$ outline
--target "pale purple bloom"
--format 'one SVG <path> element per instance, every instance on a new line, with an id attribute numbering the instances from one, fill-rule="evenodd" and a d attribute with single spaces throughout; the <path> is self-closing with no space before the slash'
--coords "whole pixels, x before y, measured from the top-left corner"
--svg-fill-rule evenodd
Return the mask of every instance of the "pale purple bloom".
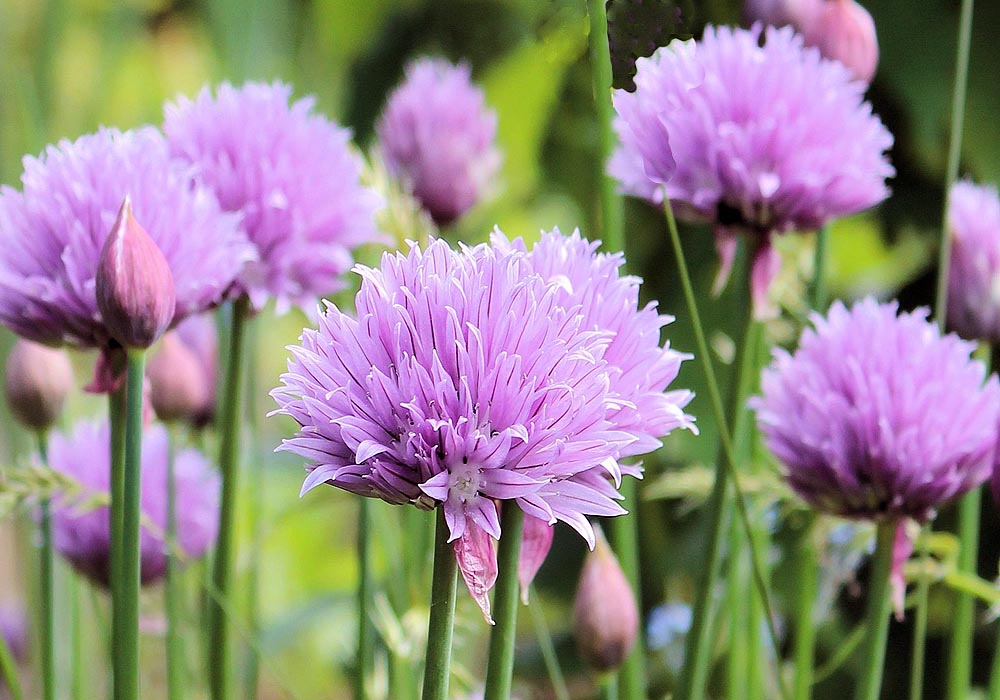
<path id="1" fill-rule="evenodd" d="M 789 28 L 763 30 L 759 25 L 750 30 L 708 27 L 700 41 L 676 41 L 637 63 L 636 92 L 615 91 L 614 102 L 618 115 L 615 124 L 621 143 L 609 162 L 609 172 L 621 182 L 624 191 L 660 204 L 665 193 L 681 217 L 712 222 L 722 262 L 721 280 L 728 274 L 738 233 L 751 235 L 754 254 L 753 291 L 758 314 L 766 312 L 766 289 L 778 270 L 778 259 L 770 244 L 772 235 L 792 230 L 814 230 L 835 217 L 855 213 L 875 205 L 889 195 L 885 180 L 895 172 L 884 155 L 893 138 L 863 99 L 865 84 L 853 80 L 842 64 L 823 59 L 817 50 L 804 48 L 802 39 Z"/>
<path id="2" fill-rule="evenodd" d="M 897 315 L 897 304 L 865 299 L 849 309 L 837 301 L 825 317 L 813 314 L 814 329 L 806 329 L 794 354 L 776 349 L 772 364 L 762 372 L 762 395 L 753 399 L 759 425 L 772 452 L 784 466 L 789 485 L 815 509 L 838 515 L 871 520 L 911 518 L 924 522 L 940 504 L 982 483 L 992 470 L 1000 416 L 1000 386 L 995 375 L 987 379 L 983 363 L 969 359 L 975 345 L 950 334 L 942 337 L 924 309 Z"/>
<path id="3" fill-rule="evenodd" d="M 948 224 L 951 236 L 951 252 L 948 282 L 948 325 L 965 338 L 987 340 L 993 343 L 1000 342 L 1000 200 L 996 186 L 988 185 L 978 186 L 966 180 L 955 184 L 950 191 L 948 203 Z"/>
<path id="4" fill-rule="evenodd" d="M 676 408 L 651 410 L 648 427 L 626 419 L 637 406 L 615 388 L 626 370 L 607 359 L 616 339 L 613 331 L 587 319 L 587 293 L 567 294 L 569 278 L 546 279 L 538 273 L 544 264 L 501 238 L 493 244 L 453 250 L 443 241 L 434 241 L 424 250 L 414 244 L 409 252 L 383 256 L 381 269 L 357 268 L 363 282 L 356 297 L 357 319 L 329 305 L 317 330 L 306 330 L 273 397 L 304 429 L 282 446 L 312 461 L 303 491 L 325 482 L 362 495 L 429 508 L 442 506 L 466 585 L 488 616 L 488 592 L 497 573 L 492 540 L 500 538 L 498 500 L 522 509 L 529 520 L 548 526 L 561 519 L 579 531 L 593 547 L 594 537 L 587 515 L 611 516 L 623 513 L 616 487 L 622 472 L 619 457 L 635 454 L 635 445 L 663 435 L 673 426 L 691 421 L 680 411 L 685 395 L 675 399 Z M 617 273 L 617 257 L 595 265 L 604 274 Z M 625 279 L 623 291 L 608 283 L 614 294 L 630 295 L 634 280 Z M 647 369 L 657 382 L 671 360 Z M 655 313 L 640 326 L 663 324 Z"/>
<path id="5" fill-rule="evenodd" d="M 0 189 L 0 234 L 5 242 L 0 248 L 0 321 L 21 336 L 49 345 L 68 344 L 84 347 L 107 348 L 111 339 L 98 310 L 94 283 L 99 256 L 126 195 L 130 196 L 135 216 L 167 259 L 177 292 L 173 323 L 220 303 L 253 253 L 234 216 L 222 212 L 213 194 L 192 181 L 190 169 L 169 156 L 163 136 L 154 128 L 146 127 L 124 133 L 110 128 L 47 148 L 40 158 L 25 157 L 21 192 L 7 186 Z"/>
<path id="6" fill-rule="evenodd" d="M 224 209 L 242 213 L 245 231 L 257 250 L 259 260 L 246 267 L 239 282 L 257 309 L 274 297 L 280 312 L 295 304 L 311 310 L 317 298 L 343 288 L 342 274 L 351 267 L 355 247 L 380 240 L 373 216 L 382 202 L 374 192 L 360 185 L 360 158 L 351 150 L 350 133 L 314 110 L 315 98 L 308 97 L 291 102 L 292 87 L 277 81 L 273 84 L 249 83 L 237 88 L 223 82 L 214 92 L 206 86 L 193 101 L 183 96 L 165 106 L 164 130 L 172 153 L 193 164 L 201 178 L 213 189 Z"/>
<path id="7" fill-rule="evenodd" d="M 406 66 L 406 81 L 389 96 L 384 112 L 376 127 L 383 155 L 390 172 L 401 179 L 437 223 L 446 224 L 459 217 L 494 189 L 502 158 L 496 146 L 497 117 L 485 104 L 482 90 L 470 82 L 470 68 L 464 64 L 455 66 L 443 59 L 421 59 Z"/>
<path id="8" fill-rule="evenodd" d="M 96 503 L 107 498 L 110 487 L 110 430 L 107 422 L 82 421 L 68 434 L 53 432 L 49 448 L 49 466 L 83 487 L 79 491 L 55 498 L 52 509 L 53 540 L 56 548 L 77 570 L 101 585 L 108 585 L 110 560 L 109 510 L 106 506 L 95 507 Z M 219 503 L 219 476 L 198 450 L 188 448 L 176 451 L 175 462 L 177 544 L 186 559 L 200 558 L 215 541 Z M 141 511 L 143 520 L 140 547 L 142 583 L 149 585 L 165 575 L 167 548 L 164 538 L 167 528 L 168 432 L 162 425 L 154 424 L 145 429 L 142 441 Z"/>

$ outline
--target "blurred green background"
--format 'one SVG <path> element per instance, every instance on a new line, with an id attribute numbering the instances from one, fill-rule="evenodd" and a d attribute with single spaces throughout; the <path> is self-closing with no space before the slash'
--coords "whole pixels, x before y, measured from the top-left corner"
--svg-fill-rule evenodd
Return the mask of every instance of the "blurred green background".
<path id="1" fill-rule="evenodd" d="M 437 54 L 469 62 L 499 118 L 499 136 L 505 159 L 498 196 L 463 219 L 448 236 L 478 242 L 497 224 L 509 235 L 532 237 L 555 226 L 599 238 L 597 132 L 587 51 L 587 16 L 583 1 L 368 0 L 217 1 L 0 0 L 0 181 L 17 187 L 23 154 L 37 154 L 49 142 L 78 136 L 103 124 L 124 128 L 161 121 L 162 102 L 181 93 L 192 95 L 206 82 L 281 79 L 294 84 L 296 95 L 315 94 L 320 110 L 353 129 L 359 148 L 367 148 L 386 93 L 400 80 L 404 63 L 417 55 Z M 256 536 L 247 514 L 242 533 L 240 580 L 248 587 L 254 558 L 260 560 L 261 697 L 338 698 L 347 696 L 354 639 L 354 498 L 333 489 L 319 489 L 300 500 L 301 461 L 271 451 L 294 427 L 283 420 L 264 419 L 290 344 L 307 321 L 297 312 L 278 318 L 267 310 L 256 323 L 257 363 L 254 375 L 254 429 L 247 437 L 242 513 L 263 507 L 262 528 Z M 833 225 L 830 285 L 835 296 L 898 295 L 906 307 L 931 303 L 941 213 L 958 0 L 873 0 L 867 3 L 879 30 L 882 60 L 869 97 L 895 136 L 893 197 L 877 210 Z M 705 487 L 693 479 L 690 498 L 681 498 L 677 469 L 710 465 L 716 444 L 698 368 L 689 362 L 677 383 L 700 393 L 689 409 L 702 419 L 702 436 L 672 435 L 660 452 L 647 459 L 640 511 L 643 554 L 643 609 L 658 621 L 650 666 L 654 689 L 667 690 L 678 651 L 663 639 L 665 603 L 689 603 L 702 545 L 702 521 L 692 502 Z M 982 181 L 1000 180 L 1000 42 L 1000 2 L 980 2 L 976 9 L 962 173 Z M 617 86 L 629 85 L 631 59 L 677 36 L 697 36 L 705 23 L 739 22 L 740 3 L 730 0 L 668 2 L 615 0 L 609 7 Z M 679 318 L 665 333 L 679 350 L 694 348 L 660 214 L 641 201 L 626 202 L 629 270 L 644 277 L 644 296 Z M 594 681 L 578 667 L 569 634 L 571 595 L 584 544 L 574 535 L 560 530 L 554 551 L 539 577 L 537 590 L 577 696 L 594 696 Z M 692 225 L 683 231 L 718 360 L 729 361 L 736 303 L 731 291 L 716 299 L 707 294 L 716 266 L 709 229 Z M 798 295 L 810 273 L 812 236 L 790 237 L 782 243 L 787 263 L 778 292 L 790 312 L 768 329 L 777 342 L 791 342 L 802 321 Z M 482 673 L 486 626 L 461 594 L 458 690 L 473 690 Z M 833 654 L 859 618 L 860 602 L 849 586 L 832 597 L 820 636 L 820 662 Z M 518 686 L 522 698 L 551 698 L 527 611 L 522 612 Z M 926 698 L 938 697 L 940 633 L 950 616 L 951 595 L 934 590 Z M 416 602 L 413 610 L 384 611 L 383 631 L 419 655 L 424 612 Z M 906 680 L 909 627 L 894 626 L 885 695 L 892 698 Z M 379 517 L 389 539 L 405 517 L 379 503 Z M 74 415 L 93 415 L 104 409 L 99 400 L 81 395 L 74 398 Z M 836 697 L 844 677 L 835 674 L 817 686 L 817 697 Z M 984 626 L 976 678 L 988 671 L 990 629 Z M 983 553 L 981 575 L 996 577 L 996 541 Z M 145 641 L 151 665 L 159 658 L 159 638 L 152 632 Z M 779 519 L 777 543 L 794 530 L 795 520 Z M 145 606 L 151 618 L 158 614 L 158 592 L 150 591 Z M 985 534 L 1000 527 L 992 508 L 985 509 Z M 99 620 L 102 603 L 97 595 L 84 607 Z M 774 465 L 763 465 L 761 480 L 771 485 Z M 93 358 L 80 356 L 81 385 Z M 13 434 L 9 458 L 27 442 Z M 778 586 L 778 607 L 783 610 L 788 592 Z M 393 560 L 385 553 L 379 570 L 389 572 Z M 780 547 L 773 557 L 779 572 L 784 560 Z M 771 499 L 759 498 L 762 513 L 770 510 Z M 91 671 L 96 688 L 105 680 Z"/>

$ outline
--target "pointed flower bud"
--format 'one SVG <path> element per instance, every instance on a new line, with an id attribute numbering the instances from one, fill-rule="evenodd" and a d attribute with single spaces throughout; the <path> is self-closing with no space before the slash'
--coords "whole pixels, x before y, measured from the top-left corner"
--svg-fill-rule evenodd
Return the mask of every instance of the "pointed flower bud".
<path id="1" fill-rule="evenodd" d="M 594 669 L 601 672 L 612 671 L 622 664 L 635 644 L 639 627 L 638 609 L 632 590 L 615 556 L 600 529 L 596 527 L 596 547 L 586 558 L 576 594 L 574 609 L 574 632 L 579 652 L 584 661 Z"/>
<path id="2" fill-rule="evenodd" d="M 879 52 L 875 24 L 869 12 L 854 0 L 826 0 L 813 21 L 802 29 L 807 44 L 818 48 L 824 57 L 841 62 L 859 80 L 870 84 L 878 66 Z"/>
<path id="3" fill-rule="evenodd" d="M 133 216 L 130 200 L 126 196 L 111 232 L 102 249 L 96 276 L 96 291 L 98 308 L 111 337 L 125 347 L 147 348 L 165 332 L 173 320 L 176 300 L 173 277 L 168 263 L 161 250 Z"/>
<path id="4" fill-rule="evenodd" d="M 19 338 L 7 359 L 5 385 L 5 394 L 12 413 L 23 425 L 36 430 L 43 430 L 52 426 L 61 414 L 66 398 L 74 383 L 73 370 L 65 351 Z"/>
<path id="5" fill-rule="evenodd" d="M 209 400 L 209 388 L 206 383 L 204 372 L 198 357 L 182 340 L 175 330 L 163 335 L 159 349 L 149 360 L 147 374 L 150 385 L 150 397 L 153 409 L 161 420 L 168 421 L 181 420 L 194 423 Z"/>

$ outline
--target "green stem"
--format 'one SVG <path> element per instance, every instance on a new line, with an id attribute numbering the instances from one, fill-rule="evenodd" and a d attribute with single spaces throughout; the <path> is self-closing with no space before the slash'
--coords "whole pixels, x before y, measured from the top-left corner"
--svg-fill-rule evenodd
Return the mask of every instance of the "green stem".
<path id="1" fill-rule="evenodd" d="M 81 615 L 81 610 L 83 590 L 82 581 L 71 571 L 69 577 L 71 609 L 70 613 L 71 629 L 71 700 L 85 700 L 86 677 L 84 661 L 84 651 L 87 641 L 83 629 L 83 621 Z"/>
<path id="2" fill-rule="evenodd" d="M 748 601 L 746 596 L 745 584 L 748 576 L 742 551 L 743 535 L 739 524 L 735 518 L 730 518 L 728 530 L 728 546 L 729 556 L 726 580 L 726 608 L 728 612 L 728 655 L 726 661 L 727 700 L 744 700 L 748 697 L 749 651 L 743 635 L 748 632 Z"/>
<path id="3" fill-rule="evenodd" d="M 235 518 L 244 383 L 244 358 L 246 327 L 249 321 L 249 299 L 244 295 L 233 304 L 227 368 L 222 400 L 219 406 L 220 453 L 219 462 L 222 480 L 217 543 L 212 572 L 212 584 L 221 599 L 211 601 L 209 609 L 209 680 L 212 700 L 231 700 L 233 691 L 230 640 L 230 624 L 221 602 L 231 600 L 233 572 L 235 556 Z"/>
<path id="4" fill-rule="evenodd" d="M 970 696 L 974 629 L 975 598 L 967 594 L 958 594 L 951 628 L 948 685 L 948 700 L 966 700 Z M 958 537 L 960 545 L 957 564 L 960 571 L 975 574 L 977 569 L 981 499 L 981 489 L 977 487 L 968 492 L 959 502 L 959 524 Z"/>
<path id="5" fill-rule="evenodd" d="M 809 300 L 811 309 L 821 312 L 825 312 L 828 302 L 827 279 L 829 226 L 824 224 L 817 232 L 815 245 L 813 278 L 809 288 Z"/>
<path id="6" fill-rule="evenodd" d="M 765 611 L 770 636 L 776 659 L 780 659 L 780 649 L 764 577 L 753 535 L 753 530 L 737 472 L 736 461 L 729 426 L 707 344 L 676 223 L 669 200 L 664 197 L 664 210 L 684 296 L 693 327 L 700 364 L 704 372 L 713 414 L 719 431 L 720 451 L 716 464 L 716 475 L 708 503 L 710 525 L 704 571 L 696 595 L 691 629 L 687 638 L 685 664 L 681 675 L 678 696 L 681 700 L 702 700 L 704 694 L 711 653 L 711 640 L 709 636 L 712 597 L 720 566 L 727 480 L 732 480 L 736 490 L 736 509 L 749 544 L 754 584 Z M 784 698 L 789 697 L 780 670 L 777 675 L 779 693 Z M 747 344 L 744 338 L 738 347 L 744 354 Z M 737 366 L 743 366 L 742 357 Z"/>
<path id="7" fill-rule="evenodd" d="M 858 686 L 856 696 L 858 700 L 879 700 L 880 694 L 891 610 L 891 591 L 890 576 L 892 567 L 895 536 L 898 522 L 894 521 L 878 523 L 876 546 L 869 581 L 869 589 L 866 617 L 869 630 L 863 650 L 864 673 Z"/>
<path id="8" fill-rule="evenodd" d="M 139 648 L 139 627 L 141 492 L 141 449 L 143 422 L 143 386 L 145 353 L 143 349 L 130 348 L 127 353 L 125 448 L 125 464 L 122 497 L 121 554 L 117 595 L 114 603 L 115 657 L 114 700 L 140 700 Z"/>
<path id="9" fill-rule="evenodd" d="M 518 567 L 523 525 L 523 512 L 513 503 L 507 503 L 501 514 L 501 537 L 498 550 L 498 574 L 494 594 L 496 625 L 491 632 L 485 685 L 484 700 L 509 700 L 512 684 L 519 584 L 518 579 Z"/>
<path id="10" fill-rule="evenodd" d="M 167 529 L 166 533 L 167 563 L 165 582 L 165 602 L 167 618 L 166 652 L 167 674 L 167 693 L 169 700 L 184 700 L 186 680 L 185 654 L 181 632 L 181 603 L 182 589 L 179 577 L 179 563 L 175 554 L 177 543 L 175 458 L 176 454 L 174 430 L 170 429 L 168 436 L 167 509 Z"/>
<path id="11" fill-rule="evenodd" d="M 355 693 L 356 700 L 368 700 L 367 684 L 374 670 L 374 630 L 369 614 L 371 607 L 373 589 L 372 552 L 372 519 L 370 498 L 360 498 L 358 521 L 359 580 L 357 595 L 358 619 L 358 644 L 356 664 Z"/>
<path id="12" fill-rule="evenodd" d="M 618 676 L 614 674 L 610 674 L 601 681 L 601 696 L 602 700 L 619 700 L 619 689 Z"/>
<path id="13" fill-rule="evenodd" d="M 247 584 L 247 605 L 248 625 L 255 638 L 259 638 L 261 631 L 260 598 L 260 565 L 263 542 L 263 514 L 266 489 L 263 462 L 254 450 L 249 464 L 250 482 L 259 486 L 250 490 L 250 505 L 249 510 L 251 525 L 252 555 L 250 559 Z M 246 349 L 246 384 L 245 417 L 247 429 L 250 435 L 258 435 L 258 408 L 257 404 L 258 386 L 257 379 L 259 374 L 257 362 L 258 355 L 257 324 L 252 324 L 247 328 Z M 256 646 L 252 645 L 248 648 L 244 678 L 244 697 L 248 700 L 256 700 L 258 693 L 260 658 Z"/>
<path id="14" fill-rule="evenodd" d="M 942 213 L 941 236 L 939 251 L 938 272 L 935 306 L 936 316 L 940 330 L 944 330 L 946 323 L 946 317 L 948 286 L 947 281 L 950 264 L 951 249 L 948 222 L 947 198 L 951 188 L 957 177 L 960 163 L 970 54 L 973 11 L 974 0 L 962 0 L 957 49 L 955 77 L 953 87 L 949 147 L 945 179 L 945 195 L 946 203 Z"/>
<path id="15" fill-rule="evenodd" d="M 629 515 L 613 519 L 609 521 L 613 547 L 623 571 L 641 608 L 640 549 L 638 528 L 639 524 L 639 501 L 635 479 L 626 478 L 622 483 L 620 490 L 625 505 L 630 511 Z M 618 671 L 618 682 L 615 686 L 620 686 L 621 700 L 644 700 L 646 693 L 645 647 L 643 635 L 639 634 L 636 639 L 636 643 Z"/>
<path id="16" fill-rule="evenodd" d="M 457 565 L 453 549 L 448 540 L 449 532 L 444 516 L 443 508 L 438 508 L 435 539 L 430 610 L 422 700 L 448 700 L 448 692 L 457 586 Z"/>
<path id="17" fill-rule="evenodd" d="M 40 561 L 40 594 L 42 629 L 40 636 L 41 645 L 40 664 L 42 683 L 42 697 L 46 700 L 54 700 L 56 695 L 55 650 L 55 584 L 54 571 L 55 555 L 53 545 L 50 500 L 45 498 L 40 505 L 41 550 Z M 44 467 L 48 465 L 47 435 L 45 431 L 40 431 L 37 436 L 39 453 Z"/>
<path id="18" fill-rule="evenodd" d="M 122 563 L 125 464 L 126 434 L 126 388 L 125 383 L 109 396 L 110 447 L 111 451 L 110 500 L 109 512 L 111 537 L 110 586 L 112 606 L 110 640 L 112 676 L 116 677 L 119 673 L 118 664 L 125 658 L 120 648 L 124 637 L 119 632 L 119 625 L 124 619 L 117 612 L 122 600 L 119 589 L 122 578 L 120 574 Z"/>
<path id="19" fill-rule="evenodd" d="M 794 643 L 794 675 L 793 700 L 811 700 L 814 674 L 815 626 L 815 605 L 818 583 L 818 566 L 817 553 L 812 541 L 814 518 L 810 513 L 807 524 L 799 535 L 795 560 L 796 608 Z"/>
<path id="20" fill-rule="evenodd" d="M 556 700 L 572 700 L 570 696 L 547 623 L 536 593 L 532 588 L 530 592 L 528 605 L 539 646 L 552 686 Z"/>
<path id="21" fill-rule="evenodd" d="M 911 657 L 909 694 L 909 700 L 922 700 L 924 677 L 924 671 L 929 605 L 929 590 L 930 582 L 928 577 L 923 576 L 918 580 L 915 595 L 916 602 L 914 614 L 914 627 Z M 928 556 L 926 551 L 920 551 L 921 560 L 925 560 Z"/>

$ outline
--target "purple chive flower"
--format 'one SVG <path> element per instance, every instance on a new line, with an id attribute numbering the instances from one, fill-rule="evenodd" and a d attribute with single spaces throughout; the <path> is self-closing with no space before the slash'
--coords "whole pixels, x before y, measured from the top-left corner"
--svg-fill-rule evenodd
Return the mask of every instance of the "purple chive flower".
<path id="1" fill-rule="evenodd" d="M 390 172 L 401 179 L 437 223 L 446 224 L 458 218 L 494 189 L 502 158 L 496 146 L 497 115 L 485 105 L 482 91 L 471 82 L 468 64 L 455 66 L 442 59 L 421 59 L 406 66 L 406 81 L 389 96 L 384 112 L 376 127 L 383 155 Z"/>
<path id="2" fill-rule="evenodd" d="M 224 209 L 242 213 L 244 227 L 260 258 L 245 268 L 239 285 L 257 309 L 273 296 L 280 312 L 295 304 L 311 310 L 317 298 L 343 288 L 342 275 L 352 264 L 352 251 L 359 245 L 381 240 L 373 219 L 381 198 L 359 183 L 361 160 L 351 149 L 349 132 L 314 111 L 315 98 L 309 97 L 290 102 L 292 87 L 277 81 L 272 84 L 248 83 L 238 88 L 224 82 L 213 91 L 205 87 L 193 101 L 183 96 L 165 106 L 164 130 L 172 153 L 194 165 L 201 179 L 214 190 Z"/>
<path id="3" fill-rule="evenodd" d="M 0 231 L 6 243 L 0 247 L 0 321 L 22 337 L 50 345 L 64 344 L 107 349 L 112 337 L 98 310 L 95 283 L 99 257 L 126 195 L 130 198 L 135 215 L 165 257 L 174 279 L 177 300 L 172 323 L 219 304 L 252 252 L 234 216 L 223 213 L 212 193 L 193 182 L 189 168 L 169 156 L 163 136 L 154 128 L 146 127 L 126 132 L 108 129 L 49 147 L 39 158 L 25 158 L 21 192 L 5 186 L 0 191 Z"/>
<path id="4" fill-rule="evenodd" d="M 609 161 L 609 172 L 621 182 L 624 191 L 659 204 L 665 193 L 682 217 L 712 222 L 722 264 L 719 283 L 724 282 L 735 251 L 736 235 L 749 235 L 754 255 L 752 279 L 756 314 L 767 314 L 766 290 L 778 270 L 779 260 L 771 245 L 771 236 L 788 231 L 816 229 L 835 217 L 855 213 L 875 205 L 889 194 L 884 180 L 895 173 L 885 155 L 893 138 L 863 99 L 865 84 L 852 79 L 845 66 L 822 58 L 817 50 L 804 48 L 802 39 L 789 28 L 763 30 L 758 24 L 752 30 L 707 27 L 701 41 L 675 42 L 637 63 L 636 92 L 615 91 L 614 102 L 618 115 L 615 124 L 622 144 Z"/>
<path id="5" fill-rule="evenodd" d="M 58 497 L 53 503 L 52 517 L 54 546 L 76 569 L 99 584 L 108 585 L 110 561 L 109 511 L 106 506 L 95 507 L 95 500 L 106 496 L 110 487 L 110 436 L 108 423 L 83 421 L 77 424 L 71 434 L 53 433 L 49 450 L 49 463 L 52 469 L 72 479 L 82 487 L 80 493 Z M 176 511 L 178 544 L 185 557 L 191 559 L 201 557 L 213 543 L 216 535 L 219 500 L 219 478 L 204 456 L 195 449 L 181 449 L 175 455 Z M 154 424 L 144 431 L 142 443 L 142 483 L 141 506 L 143 525 L 141 536 L 141 579 L 144 584 L 154 583 L 165 575 L 167 547 L 163 539 L 167 524 L 168 433 L 162 425 Z"/>
<path id="6" fill-rule="evenodd" d="M 758 22 L 778 27 L 787 25 L 791 25 L 801 32 L 803 27 L 808 26 L 821 11 L 826 0 L 745 0 L 743 14 L 745 23 L 750 26 Z"/>
<path id="7" fill-rule="evenodd" d="M 594 533 L 586 516 L 623 514 L 615 484 L 623 471 L 617 459 L 662 426 L 625 429 L 616 418 L 634 408 L 614 388 L 624 370 L 605 359 L 615 340 L 613 332 L 589 322 L 582 305 L 585 293 L 566 302 L 568 279 L 545 280 L 534 268 L 542 264 L 504 241 L 455 251 L 438 239 L 423 250 L 414 244 L 407 254 L 384 255 L 380 269 L 357 268 L 362 278 L 354 319 L 329 304 L 317 330 L 305 330 L 273 398 L 303 429 L 281 446 L 312 461 L 303 491 L 325 482 L 360 495 L 378 497 L 395 504 L 412 503 L 425 508 L 443 507 L 459 565 L 469 589 L 488 617 L 488 594 L 497 573 L 493 541 L 501 536 L 497 507 L 518 507 L 546 527 L 562 519 L 594 545 Z"/>
<path id="8" fill-rule="evenodd" d="M 992 468 L 1000 419 L 1000 384 L 994 375 L 987 380 L 983 363 L 969 359 L 974 345 L 953 335 L 941 336 L 923 309 L 897 315 L 897 303 L 880 304 L 868 298 L 849 309 L 837 301 L 826 317 L 813 314 L 814 329 L 806 329 L 794 354 L 776 349 L 772 364 L 762 372 L 762 395 L 752 400 L 759 425 L 772 452 L 784 466 L 789 485 L 813 508 L 836 515 L 871 520 L 910 518 L 924 522 L 940 504 L 984 482 Z"/>
<path id="9" fill-rule="evenodd" d="M 661 438 L 679 427 L 697 432 L 693 418 L 683 411 L 694 395 L 688 390 L 665 391 L 677 377 L 682 362 L 692 356 L 671 349 L 669 343 L 660 344 L 661 328 L 673 321 L 672 317 L 657 313 L 655 302 L 639 307 L 639 277 L 620 275 L 624 259 L 621 254 L 597 253 L 599 243 L 588 241 L 576 230 L 568 237 L 556 229 L 543 235 L 529 253 L 521 238 L 511 243 L 498 231 L 492 236 L 495 247 L 515 249 L 526 253 L 533 272 L 558 288 L 558 301 L 567 308 L 579 304 L 584 329 L 613 334 L 603 357 L 613 368 L 613 391 L 619 396 L 620 405 L 611 418 L 617 428 L 631 434 L 635 440 L 621 451 L 618 457 L 632 457 L 653 451 L 661 446 Z M 552 537 L 551 525 L 528 516 L 525 522 L 525 540 L 522 546 L 521 575 L 522 595 L 526 595 L 528 586 L 547 555 Z M 603 469 L 596 469 L 590 474 L 596 487 L 603 481 L 611 489 Z M 642 478 L 638 468 L 622 465 L 622 472 Z"/>
<path id="10" fill-rule="evenodd" d="M 949 193 L 948 208 L 948 224 L 951 236 L 951 254 L 948 281 L 948 325 L 966 339 L 983 339 L 995 343 L 1000 342 L 1000 200 L 996 186 L 978 186 L 966 180 L 955 184 Z"/>

